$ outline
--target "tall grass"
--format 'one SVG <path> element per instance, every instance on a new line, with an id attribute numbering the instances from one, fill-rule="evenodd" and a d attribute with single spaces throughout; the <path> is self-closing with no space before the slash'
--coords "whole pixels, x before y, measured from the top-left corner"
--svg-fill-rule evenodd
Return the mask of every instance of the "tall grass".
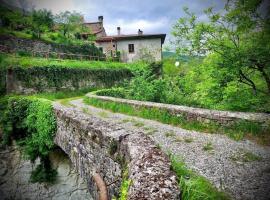
<path id="1" fill-rule="evenodd" d="M 113 112 L 117 112 L 140 117 L 147 119 L 157 120 L 158 121 L 167 124 L 175 125 L 188 130 L 192 130 L 205 132 L 212 133 L 219 133 L 228 135 L 231 139 L 238 140 L 243 139 L 245 136 L 250 134 L 258 138 L 264 138 L 264 136 L 268 134 L 267 131 L 262 128 L 258 123 L 246 121 L 241 121 L 234 124 L 230 126 L 223 126 L 217 123 L 213 122 L 205 123 L 198 121 L 193 120 L 189 120 L 183 115 L 174 115 L 165 110 L 155 108 L 137 107 L 128 104 L 109 101 L 102 100 L 95 98 L 84 97 L 84 102 L 91 105 L 105 109 L 111 110 Z"/>
<path id="2" fill-rule="evenodd" d="M 89 68 L 93 69 L 98 68 L 98 69 L 103 68 L 107 69 L 108 68 L 117 68 L 115 69 L 122 68 L 128 68 L 132 70 L 143 68 L 147 65 L 141 62 L 128 64 L 126 63 L 115 62 L 101 61 L 78 60 L 73 60 L 67 59 L 63 60 L 49 59 L 36 57 L 18 56 L 13 56 L 6 54 L 2 54 L 1 58 L 0 67 L 14 66 L 29 67 L 39 67 L 50 66 L 59 67 L 80 68 Z"/>
<path id="3" fill-rule="evenodd" d="M 185 164 L 182 160 L 171 155 L 170 158 L 171 158 L 172 168 L 175 172 L 179 180 L 179 186 L 181 190 L 181 199 L 184 200 L 226 200 L 230 199 L 228 195 L 223 192 L 217 190 L 207 179 L 203 177 L 198 175 L 191 170 L 187 168 Z"/>

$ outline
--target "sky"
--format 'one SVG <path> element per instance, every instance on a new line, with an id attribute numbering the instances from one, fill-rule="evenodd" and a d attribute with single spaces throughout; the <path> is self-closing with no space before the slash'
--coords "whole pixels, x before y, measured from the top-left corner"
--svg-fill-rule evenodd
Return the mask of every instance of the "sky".
<path id="1" fill-rule="evenodd" d="M 206 20 L 206 16 L 203 14 L 203 10 L 213 5 L 217 11 L 223 9 L 225 1 L 223 0 L 14 0 L 15 3 L 20 4 L 19 2 L 27 1 L 28 5 L 37 9 L 44 9 L 42 8 L 50 9 L 55 14 L 67 10 L 71 11 L 75 10 L 83 15 L 86 22 L 90 22 L 97 21 L 98 16 L 102 15 L 104 18 L 104 25 L 107 35 L 115 35 L 117 32 L 116 28 L 120 25 L 122 34 L 132 34 L 137 33 L 138 29 L 142 29 L 145 34 L 167 33 L 166 43 L 169 43 L 171 29 L 173 25 L 179 18 L 184 16 L 183 7 L 187 7 L 198 16 L 200 20 Z"/>

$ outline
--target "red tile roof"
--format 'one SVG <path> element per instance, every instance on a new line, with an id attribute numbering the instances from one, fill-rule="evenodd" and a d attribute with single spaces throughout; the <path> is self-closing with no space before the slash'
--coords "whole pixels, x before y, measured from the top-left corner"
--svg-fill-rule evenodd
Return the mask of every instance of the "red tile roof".
<path id="1" fill-rule="evenodd" d="M 166 34 L 144 34 L 140 35 L 136 34 L 130 34 L 128 35 L 118 35 L 108 36 L 97 38 L 96 42 L 101 42 L 114 41 L 127 40 L 134 39 L 138 39 L 155 38 L 161 38 L 161 43 L 163 44 L 165 40 Z"/>

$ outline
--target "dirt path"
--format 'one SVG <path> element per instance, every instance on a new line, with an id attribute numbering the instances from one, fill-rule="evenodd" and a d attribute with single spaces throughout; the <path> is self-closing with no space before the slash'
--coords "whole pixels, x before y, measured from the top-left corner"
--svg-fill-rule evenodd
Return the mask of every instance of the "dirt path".
<path id="1" fill-rule="evenodd" d="M 161 146 L 164 151 L 171 152 L 179 157 L 183 158 L 188 167 L 192 169 L 212 182 L 216 187 L 226 191 L 231 195 L 233 199 L 269 199 L 270 195 L 270 147 L 260 146 L 248 140 L 240 141 L 237 142 L 223 135 L 215 134 L 200 133 L 195 131 L 190 131 L 169 125 L 166 125 L 152 120 L 148 120 L 117 113 L 113 113 L 108 111 L 84 104 L 81 99 L 70 101 L 70 104 L 85 113 L 99 117 L 111 123 L 115 123 L 124 128 L 130 130 L 143 132 L 151 137 L 155 142 Z"/>

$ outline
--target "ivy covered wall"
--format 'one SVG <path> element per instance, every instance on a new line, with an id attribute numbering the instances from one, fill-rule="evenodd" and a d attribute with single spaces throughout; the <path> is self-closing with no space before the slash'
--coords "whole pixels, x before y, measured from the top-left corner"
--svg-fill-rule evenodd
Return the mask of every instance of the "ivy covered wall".
<path id="1" fill-rule="evenodd" d="M 56 67 L 52 66 L 24 68 L 16 66 L 18 67 L 12 67 L 1 72 L 1 76 L 0 91 L 3 95 L 6 87 L 6 93 L 28 94 L 40 92 L 51 92 L 65 90 L 72 90 L 88 88 L 104 88 L 114 86 L 133 76 L 130 70 L 124 68 L 118 69 L 112 69 L 108 68 L 102 69 L 88 69 L 76 68 Z M 6 81 L 4 78 L 1 77 L 6 77 Z"/>

